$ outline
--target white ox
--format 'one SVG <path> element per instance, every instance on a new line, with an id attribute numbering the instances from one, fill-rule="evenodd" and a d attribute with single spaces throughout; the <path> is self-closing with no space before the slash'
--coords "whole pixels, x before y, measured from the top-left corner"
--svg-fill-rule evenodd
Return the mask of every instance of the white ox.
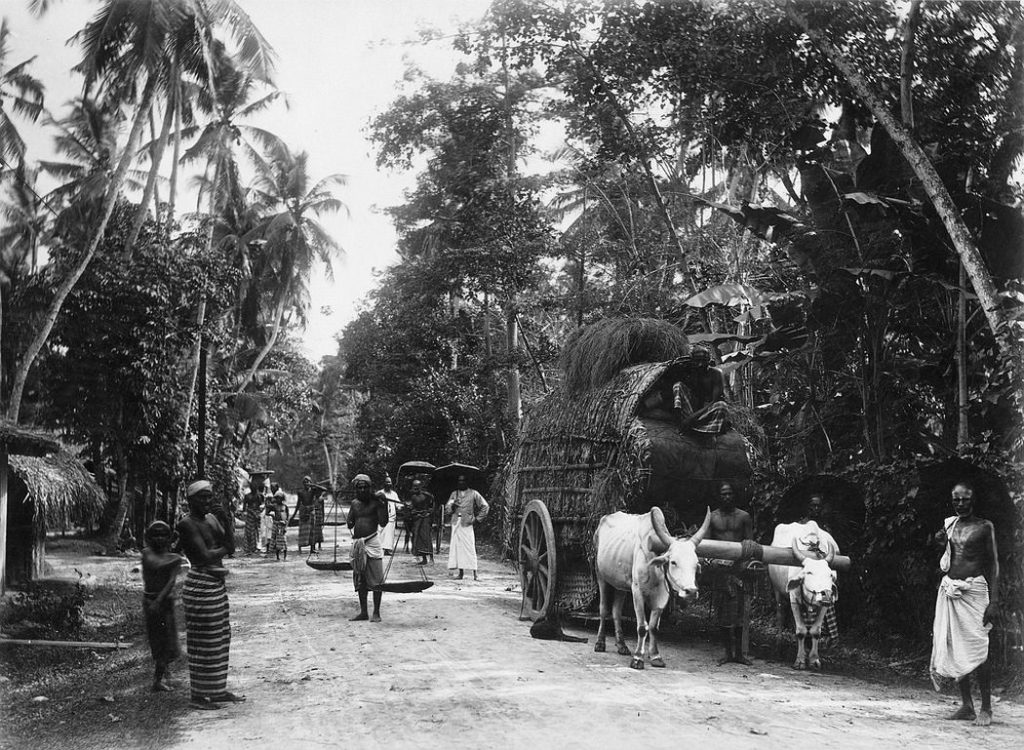
<path id="1" fill-rule="evenodd" d="M 602 517 L 594 537 L 596 553 L 596 571 L 600 597 L 600 620 L 595 647 L 596 652 L 605 652 L 605 630 L 611 598 L 614 590 L 613 612 L 617 652 L 622 655 L 630 654 L 622 633 L 621 613 L 626 591 L 631 592 L 637 621 L 637 646 L 630 663 L 631 668 L 644 669 L 646 654 L 654 668 L 666 666 L 658 651 L 657 635 L 660 619 L 673 588 L 684 601 L 697 599 L 696 573 L 699 567 L 696 548 L 709 529 L 711 513 L 708 508 L 702 527 L 690 538 L 675 538 L 668 532 L 661 508 L 655 507 L 645 514 L 637 515 L 619 512 Z M 650 618 L 646 618 L 646 608 L 650 608 Z"/>
<path id="2" fill-rule="evenodd" d="M 776 595 L 778 621 L 780 632 L 784 629 L 786 603 L 788 602 L 794 620 L 797 651 L 793 668 L 803 669 L 807 666 L 820 670 L 821 664 L 818 652 L 818 644 L 826 611 L 837 600 L 836 573 L 830 566 L 839 548 L 832 536 L 820 528 L 813 520 L 803 523 L 777 524 L 771 545 L 777 547 L 790 547 L 801 562 L 801 566 L 768 565 L 768 573 Z M 815 616 L 809 627 L 804 621 L 803 609 L 807 609 Z M 806 640 L 810 640 L 810 649 L 806 649 Z"/>

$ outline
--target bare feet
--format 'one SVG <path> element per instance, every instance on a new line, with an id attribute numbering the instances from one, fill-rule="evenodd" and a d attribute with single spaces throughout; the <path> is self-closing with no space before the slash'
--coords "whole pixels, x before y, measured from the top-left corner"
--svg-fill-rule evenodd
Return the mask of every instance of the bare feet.
<path id="1" fill-rule="evenodd" d="M 381 618 L 379 614 L 375 613 L 370 617 L 369 621 L 372 622 L 381 622 Z"/>
<path id="2" fill-rule="evenodd" d="M 733 662 L 733 659 L 731 655 L 718 659 L 717 665 L 720 666 Z"/>
<path id="3" fill-rule="evenodd" d="M 166 682 L 166 680 L 159 680 L 152 685 L 151 692 L 169 692 L 173 691 L 173 687 Z"/>
<path id="4" fill-rule="evenodd" d="M 734 662 L 746 666 L 753 666 L 753 662 L 748 658 L 743 656 L 739 656 L 734 659 Z"/>
<path id="5" fill-rule="evenodd" d="M 216 703 L 241 703 L 246 701 L 246 697 L 243 695 L 239 695 L 227 691 L 212 697 L 210 700 Z"/>
<path id="6" fill-rule="evenodd" d="M 222 704 L 215 703 L 209 698 L 204 697 L 202 698 L 192 698 L 189 703 L 189 707 L 198 710 L 217 710 L 223 708 Z"/>
<path id="7" fill-rule="evenodd" d="M 974 726 L 990 726 L 992 722 L 992 716 L 991 711 L 983 709 L 978 712 L 977 717 L 974 722 Z"/>
<path id="8" fill-rule="evenodd" d="M 977 719 L 973 707 L 964 705 L 959 708 L 956 712 L 947 717 L 947 720 L 960 721 L 968 721 Z"/>
<path id="9" fill-rule="evenodd" d="M 362 612 L 350 618 L 350 621 L 365 621 L 369 620 L 369 616 L 366 612 Z"/>

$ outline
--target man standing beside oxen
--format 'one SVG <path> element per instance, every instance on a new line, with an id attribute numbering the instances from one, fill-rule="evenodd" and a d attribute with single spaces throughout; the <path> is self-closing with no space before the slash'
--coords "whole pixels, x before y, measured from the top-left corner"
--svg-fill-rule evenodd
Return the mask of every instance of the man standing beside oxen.
<path id="1" fill-rule="evenodd" d="M 750 592 L 746 574 L 750 561 L 749 556 L 745 555 L 736 561 L 714 559 L 709 561 L 713 588 L 713 603 L 725 653 L 719 664 L 737 663 L 749 666 L 752 664 L 747 655 L 749 640 Z M 712 513 L 708 538 L 742 543 L 753 539 L 753 527 L 751 514 L 735 506 L 735 492 L 731 483 L 723 482 L 719 488 L 719 507 Z"/>
<path id="2" fill-rule="evenodd" d="M 945 574 L 941 581 L 936 599 L 930 672 L 935 686 L 939 689 L 939 677 L 951 678 L 957 681 L 961 692 L 962 706 L 948 718 L 955 720 L 973 720 L 979 726 L 989 726 L 992 720 L 991 699 L 991 667 L 988 658 L 989 640 L 988 635 L 998 611 L 999 569 L 993 523 L 975 516 L 975 490 L 969 482 L 961 481 L 952 489 L 952 504 L 955 515 L 945 519 L 944 528 L 936 534 L 936 540 L 946 548 L 939 565 Z M 972 699 L 970 677 L 976 675 L 981 696 L 981 708 L 977 713 Z"/>

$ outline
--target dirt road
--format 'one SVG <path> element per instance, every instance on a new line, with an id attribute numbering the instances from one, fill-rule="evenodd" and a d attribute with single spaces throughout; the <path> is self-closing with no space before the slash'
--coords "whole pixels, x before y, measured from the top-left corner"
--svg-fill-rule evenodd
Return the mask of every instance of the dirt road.
<path id="1" fill-rule="evenodd" d="M 248 702 L 211 712 L 187 711 L 182 692 L 170 698 L 182 706 L 156 736 L 145 727 L 125 727 L 122 746 L 175 748 L 318 747 L 373 748 L 394 746 L 492 748 L 680 747 L 698 741 L 702 750 L 807 746 L 850 748 L 938 747 L 961 741 L 978 748 L 1016 746 L 1024 723 L 1024 707 L 1008 702 L 995 703 L 995 724 L 987 730 L 939 720 L 955 706 L 950 696 L 938 696 L 926 688 L 902 689 L 836 675 L 799 673 L 782 664 L 756 661 L 754 667 L 715 667 L 717 652 L 709 644 L 683 639 L 663 647 L 668 669 L 629 670 L 626 656 L 593 653 L 593 631 L 573 630 L 589 638 L 589 644 L 536 641 L 518 619 L 517 577 L 503 564 L 484 560 L 479 582 L 448 580 L 442 557 L 429 571 L 437 584 L 422 595 L 385 595 L 382 624 L 347 621 L 356 606 L 349 575 L 316 571 L 292 556 L 285 564 L 248 557 L 228 563 L 233 629 L 229 689 L 248 695 Z M 390 580 L 407 580 L 418 576 L 408 555 L 396 561 Z M 154 699 L 135 686 L 138 701 Z"/>

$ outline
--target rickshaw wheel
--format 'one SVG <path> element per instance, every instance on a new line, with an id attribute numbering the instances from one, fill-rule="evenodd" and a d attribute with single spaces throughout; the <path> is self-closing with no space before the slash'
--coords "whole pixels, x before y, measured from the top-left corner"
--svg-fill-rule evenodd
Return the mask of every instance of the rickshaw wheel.
<path id="1" fill-rule="evenodd" d="M 520 530 L 518 558 L 522 592 L 521 619 L 538 620 L 547 613 L 553 600 L 557 579 L 557 565 L 554 529 L 548 509 L 542 501 L 532 499 L 524 508 Z"/>

